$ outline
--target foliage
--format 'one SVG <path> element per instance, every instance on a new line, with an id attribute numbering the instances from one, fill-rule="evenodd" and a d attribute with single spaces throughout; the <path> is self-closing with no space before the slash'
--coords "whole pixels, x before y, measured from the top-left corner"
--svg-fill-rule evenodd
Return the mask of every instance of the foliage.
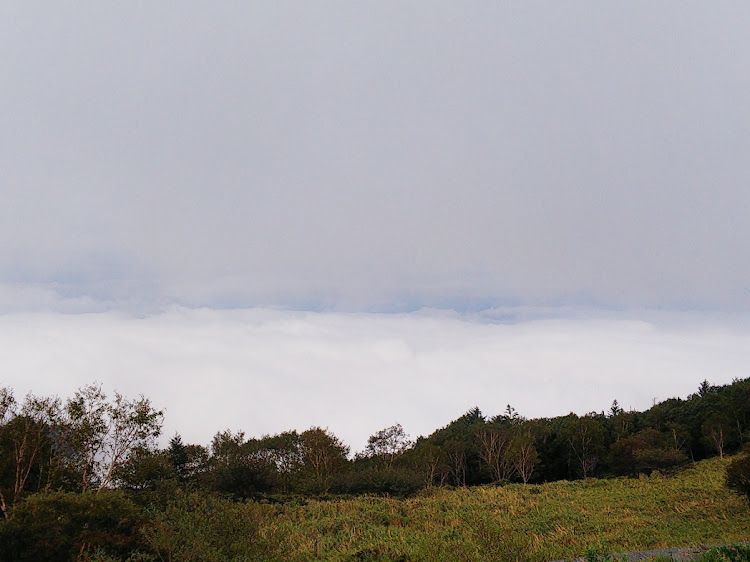
<path id="1" fill-rule="evenodd" d="M 390 468 L 392 468 L 395 460 L 398 456 L 404 453 L 412 444 L 400 423 L 381 430 L 369 437 L 366 449 L 366 456 L 378 459 Z"/>
<path id="2" fill-rule="evenodd" d="M 726 476 L 726 483 L 729 488 L 742 495 L 750 502 L 750 454 L 743 454 L 737 456 L 731 460 L 727 467 Z"/>
<path id="3" fill-rule="evenodd" d="M 311 491 L 326 494 L 330 491 L 334 476 L 344 472 L 347 466 L 347 457 L 349 453 L 349 447 L 345 445 L 334 435 L 326 429 L 315 427 L 302 433 L 300 437 L 303 469 L 308 481 L 311 485 Z"/>
<path id="4" fill-rule="evenodd" d="M 510 459 L 516 475 L 521 478 L 524 484 L 528 483 L 534 472 L 535 468 L 539 461 L 539 456 L 534 444 L 535 440 L 530 428 L 524 431 L 517 431 L 510 443 L 507 454 Z"/>
<path id="5" fill-rule="evenodd" d="M 606 449 L 606 442 L 607 436 L 602 417 L 594 413 L 581 417 L 571 414 L 564 424 L 562 434 L 568 445 L 570 461 L 580 476 L 584 479 L 595 475 Z"/>
<path id="6" fill-rule="evenodd" d="M 750 561 L 750 545 L 744 544 L 737 544 L 712 548 L 701 556 L 700 562 L 746 562 Z"/>
<path id="7" fill-rule="evenodd" d="M 114 472 L 114 480 L 119 488 L 132 491 L 154 490 L 160 483 L 174 477 L 173 469 L 166 454 L 161 451 L 155 451 L 141 446 L 133 449 L 124 462 L 117 466 Z"/>
<path id="8" fill-rule="evenodd" d="M 512 457 L 509 453 L 512 437 L 512 433 L 507 427 L 500 427 L 495 423 L 477 429 L 477 437 L 480 458 L 484 466 L 489 470 L 492 480 L 499 481 L 509 480 L 514 474 L 515 468 L 512 461 Z"/>
<path id="9" fill-rule="evenodd" d="M 28 490 L 39 490 L 51 481 L 53 470 L 51 429 L 57 422 L 60 415 L 60 403 L 58 399 L 39 398 L 29 393 L 19 407 L 10 389 L 2 388 L 0 392 L 0 449 L 11 453 L 0 456 L 0 509 L 7 518 L 9 507 L 22 497 L 23 493 Z"/>
<path id="10" fill-rule="evenodd" d="M 437 560 L 549 560 L 596 554 L 600 560 L 611 553 L 661 548 L 682 544 L 715 544 L 744 540 L 750 521 L 750 512 L 742 499 L 723 485 L 727 459 L 706 460 L 666 478 L 656 471 L 650 476 L 522 485 L 482 486 L 451 489 L 434 487 L 404 498 L 364 496 L 333 499 L 289 498 L 281 503 L 261 501 L 231 501 L 202 491 L 186 492 L 176 488 L 170 501 L 143 509 L 120 492 L 104 490 L 98 494 L 44 493 L 31 495 L 14 507 L 10 521 L 0 523 L 0 560 L 75 560 L 82 551 L 89 559 L 110 562 L 132 556 L 132 560 L 204 560 Z M 383 469 L 364 473 L 388 475 Z M 410 475 L 407 466 L 393 468 Z M 137 490 L 135 499 L 146 492 Z"/>
<path id="11" fill-rule="evenodd" d="M 151 448 L 154 444 L 154 439 L 160 435 L 163 418 L 163 413 L 153 409 L 149 400 L 142 396 L 135 400 L 128 400 L 116 391 L 113 402 L 108 400 L 100 385 L 92 384 L 79 389 L 73 398 L 67 401 L 65 408 L 67 416 L 65 423 L 68 446 L 71 452 L 69 460 L 76 465 L 81 475 L 81 488 L 84 492 L 91 487 L 105 488 L 111 486 L 117 470 L 128 458 L 132 451 L 137 448 Z"/>
<path id="12" fill-rule="evenodd" d="M 610 451 L 610 465 L 613 471 L 618 474 L 629 474 L 650 473 L 656 470 L 669 470 L 686 463 L 688 459 L 684 452 L 672 446 L 665 435 L 654 429 L 649 428 L 642 430 L 636 434 L 625 437 L 612 444 Z"/>
<path id="13" fill-rule="evenodd" d="M 29 396 L 19 404 L 8 389 L 0 387 L 0 509 L 0 559 L 60 559 L 123 560 L 187 559 L 216 560 L 267 559 L 550 560 L 587 554 L 604 559 L 607 554 L 675 545 L 737 541 L 750 523 L 746 503 L 731 489 L 748 497 L 750 463 L 747 456 L 721 459 L 748 444 L 750 424 L 750 382 L 747 378 L 722 387 L 706 383 L 686 399 L 672 398 L 643 412 L 625 411 L 616 403 L 606 412 L 527 420 L 509 405 L 502 414 L 487 419 L 477 407 L 413 444 L 399 424 L 374 433 L 365 451 L 350 459 L 349 448 L 329 430 L 317 427 L 248 439 L 242 431 L 217 432 L 210 448 L 186 443 L 176 434 L 163 451 L 154 447 L 163 416 L 144 398 L 129 401 L 118 394 L 109 401 L 98 384 L 85 387 L 63 405 L 58 399 Z M 596 476 L 627 475 L 631 477 L 596 480 Z M 688 461 L 715 458 L 685 467 Z M 85 492 L 76 495 L 51 490 Z"/>
<path id="14" fill-rule="evenodd" d="M 181 483 L 195 482 L 201 480 L 209 470 L 210 458 L 209 452 L 207 448 L 203 446 L 194 444 L 183 445 L 178 435 L 179 443 L 175 442 L 175 439 L 170 441 L 170 445 L 167 451 L 167 455 L 172 466 L 172 473 Z"/>
<path id="15" fill-rule="evenodd" d="M 162 415 L 143 397 L 130 401 L 117 394 L 109 401 L 98 384 L 84 386 L 62 408 L 58 399 L 27 398 L 23 405 L 18 405 L 9 389 L 0 388 L 0 507 L 6 514 L 18 497 L 45 489 L 83 490 L 118 487 L 134 491 L 165 489 L 165 485 L 219 492 L 237 499 L 258 498 L 271 494 L 375 493 L 405 495 L 437 485 L 469 486 L 489 483 L 534 482 L 672 471 L 690 460 L 734 453 L 748 440 L 750 421 L 750 378 L 720 387 L 703 382 L 696 393 L 686 399 L 674 398 L 655 405 L 646 412 L 624 411 L 616 402 L 605 412 L 527 420 L 509 404 L 501 414 L 487 419 L 478 408 L 472 408 L 453 422 L 412 444 L 403 428 L 397 424 L 371 435 L 366 450 L 350 459 L 348 448 L 328 430 L 315 427 L 301 433 L 294 431 L 248 439 L 243 432 L 218 432 L 210 448 L 186 443 L 176 434 L 164 451 L 157 451 L 153 443 L 161 428 Z"/>
<path id="16" fill-rule="evenodd" d="M 370 465 L 362 466 L 359 462 L 342 480 L 343 486 L 342 490 L 349 494 L 374 494 L 403 497 L 413 495 L 424 488 L 423 475 L 409 465 L 376 467 Z"/>
<path id="17" fill-rule="evenodd" d="M 99 494 L 89 492 L 82 494 L 67 492 L 43 493 L 30 496 L 16 505 L 9 520 L 0 525 L 0 560 L 28 561 L 41 562 L 85 559 L 96 551 L 115 556 L 128 556 L 144 546 L 137 531 L 145 521 L 145 517 L 135 505 L 119 491 L 107 491 Z"/>
<path id="18" fill-rule="evenodd" d="M 243 432 L 232 433 L 229 430 L 215 434 L 211 447 L 212 453 L 209 477 L 209 481 L 213 490 L 229 495 L 237 499 L 243 499 L 252 497 L 272 487 L 273 480 L 275 475 L 275 468 L 269 460 L 261 455 L 256 454 L 251 442 L 245 441 Z"/>
<path id="19" fill-rule="evenodd" d="M 142 535 L 151 550 L 157 554 L 160 560 L 169 560 L 211 562 L 248 560 L 278 559 L 274 553 L 281 551 L 278 538 L 267 524 L 272 518 L 272 508 L 254 502 L 237 503 L 203 494 L 193 493 L 178 493 L 176 499 L 164 510 L 156 513 L 153 519 L 142 531 Z"/>
<path id="20" fill-rule="evenodd" d="M 604 540 L 600 538 L 596 543 L 588 546 L 585 551 L 583 557 L 586 562 L 608 562 L 613 561 L 613 558 L 609 544 Z"/>
<path id="21" fill-rule="evenodd" d="M 423 439 L 419 439 L 413 448 L 406 452 L 404 456 L 406 462 L 419 477 L 423 487 L 428 488 L 434 485 L 443 485 L 450 471 L 447 456 L 443 448 L 437 446 Z"/>
<path id="22" fill-rule="evenodd" d="M 561 482 L 536 485 L 483 486 L 457 489 L 431 488 L 414 497 L 399 499 L 367 496 L 329 501 L 311 500 L 303 504 L 284 504 L 273 518 L 270 528 L 281 534 L 288 549 L 284 555 L 287 560 L 308 560 L 316 558 L 331 560 L 369 559 L 374 560 L 544 560 L 567 559 L 583 556 L 593 544 L 600 549 L 599 554 L 628 552 L 670 547 L 675 545 L 728 543 L 746 539 L 750 513 L 742 499 L 730 493 L 722 483 L 726 462 L 717 458 L 699 463 L 668 478 L 655 473 L 649 477 Z"/>

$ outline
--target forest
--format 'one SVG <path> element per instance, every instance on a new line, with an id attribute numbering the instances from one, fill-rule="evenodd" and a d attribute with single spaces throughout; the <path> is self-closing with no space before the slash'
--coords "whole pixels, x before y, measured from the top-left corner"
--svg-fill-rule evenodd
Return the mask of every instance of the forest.
<path id="1" fill-rule="evenodd" d="M 164 416 L 146 397 L 107 396 L 100 384 L 80 387 L 70 399 L 29 395 L 20 400 L 11 389 L 0 386 L 0 560 L 178 560 L 191 558 L 171 551 L 170 542 L 188 527 L 199 541 L 198 520 L 225 521 L 222 533 L 236 534 L 235 526 L 260 521 L 292 506 L 308 506 L 317 501 L 340 502 L 352 498 L 404 499 L 430 496 L 442 490 L 494 487 L 524 490 L 540 489 L 539 484 L 566 481 L 591 482 L 595 479 L 668 477 L 713 456 L 719 460 L 742 450 L 750 439 L 750 378 L 719 386 L 703 381 L 691 396 L 666 400 L 643 412 L 623 410 L 616 401 L 605 411 L 550 418 L 526 419 L 509 404 L 499 415 L 487 416 L 475 407 L 434 433 L 411 441 L 399 423 L 371 434 L 365 450 L 355 454 L 331 432 L 320 427 L 248 438 L 243 431 L 218 431 L 209 446 L 185 443 L 179 435 L 172 436 L 164 449 L 157 446 Z M 260 532 L 260 522 L 235 552 L 192 558 L 224 560 L 279 559 L 277 539 Z M 737 454 L 730 463 L 726 481 L 737 491 L 750 495 L 748 457 Z M 317 541 L 312 552 L 320 554 Z"/>

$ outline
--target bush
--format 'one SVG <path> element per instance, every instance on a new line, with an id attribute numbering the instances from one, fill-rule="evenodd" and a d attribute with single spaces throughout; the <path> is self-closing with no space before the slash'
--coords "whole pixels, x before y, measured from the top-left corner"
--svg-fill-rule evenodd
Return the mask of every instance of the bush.
<path id="1" fill-rule="evenodd" d="M 41 562 L 46 561 L 87 560 L 94 552 L 124 558 L 143 546 L 139 536 L 139 529 L 145 522 L 145 518 L 137 506 L 119 492 L 103 490 L 99 493 L 87 493 L 83 494 L 62 492 L 34 494 L 15 506 L 8 521 L 0 524 L 0 560 L 29 561 Z"/>
<path id="2" fill-rule="evenodd" d="M 750 561 L 750 546 L 746 545 L 728 545 L 714 548 L 703 554 L 700 559 L 700 562 L 746 562 Z"/>
<path id="3" fill-rule="evenodd" d="M 731 489 L 738 493 L 744 495 L 750 503 L 750 455 L 745 454 L 734 457 L 730 462 L 727 468 L 726 475 L 726 485 Z"/>
<path id="4" fill-rule="evenodd" d="M 272 530 L 265 528 L 267 519 L 274 510 L 271 506 L 253 502 L 239 503 L 203 494 L 178 492 L 175 500 L 164 510 L 154 514 L 152 522 L 143 529 L 143 536 L 150 547 L 163 560 L 198 560 L 206 562 L 216 562 L 234 560 L 260 560 L 273 559 L 278 540 Z"/>
<path id="5" fill-rule="evenodd" d="M 402 497 L 414 495 L 423 488 L 423 480 L 420 475 L 411 470 L 401 467 L 387 467 L 383 468 L 373 467 L 367 467 L 351 474 L 344 480 L 345 486 L 342 491 L 352 494 L 373 494 Z"/>
<path id="6" fill-rule="evenodd" d="M 613 444 L 610 450 L 610 463 L 614 473 L 623 475 L 628 474 L 637 475 L 642 473 L 649 474 L 655 471 L 669 471 L 686 463 L 688 459 L 683 451 L 673 449 L 665 441 L 663 435 L 653 429 L 646 429 L 635 435 L 623 438 Z"/>

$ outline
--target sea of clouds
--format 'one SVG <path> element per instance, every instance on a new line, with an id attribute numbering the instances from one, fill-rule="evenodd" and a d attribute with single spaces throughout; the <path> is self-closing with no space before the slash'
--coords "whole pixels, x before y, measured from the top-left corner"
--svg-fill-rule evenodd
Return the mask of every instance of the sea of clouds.
<path id="1" fill-rule="evenodd" d="M 402 314 L 303 312 L 266 309 L 215 310 L 174 307 L 144 315 L 114 310 L 89 313 L 17 312 L 0 315 L 0 384 L 11 387 L 19 397 L 30 391 L 40 395 L 70 396 L 80 386 L 95 381 L 131 397 L 143 394 L 166 413 L 163 442 L 178 431 L 186 442 L 208 444 L 217 430 L 244 430 L 249 437 L 317 426 L 328 427 L 356 451 L 364 449 L 368 435 L 399 422 L 413 438 L 431 433 L 476 405 L 487 415 L 499 414 L 509 403 L 528 418 L 607 410 L 615 398 L 624 408 L 647 409 L 656 400 L 690 395 L 704 378 L 717 385 L 748 376 L 750 361 L 750 327 L 744 318 L 709 319 L 698 313 L 624 313 L 578 310 L 509 308 L 467 314 L 428 309 Z"/>

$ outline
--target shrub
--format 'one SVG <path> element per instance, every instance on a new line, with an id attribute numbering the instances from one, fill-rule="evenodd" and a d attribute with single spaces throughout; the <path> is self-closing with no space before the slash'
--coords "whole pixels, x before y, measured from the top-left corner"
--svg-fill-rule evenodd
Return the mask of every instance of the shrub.
<path id="1" fill-rule="evenodd" d="M 366 469 L 351 473 L 346 481 L 346 492 L 360 494 L 376 494 L 401 497 L 413 495 L 423 488 L 423 481 L 420 475 L 411 470 L 402 467 L 378 468 L 373 466 Z"/>
<path id="2" fill-rule="evenodd" d="M 46 561 L 85 560 L 96 552 L 117 557 L 126 557 L 142 546 L 138 532 L 145 519 L 139 508 L 118 491 L 102 491 L 98 493 L 41 493 L 30 496 L 13 508 L 11 518 L 0 526 L 0 560 L 30 561 L 41 562 Z"/>
<path id="3" fill-rule="evenodd" d="M 726 475 L 726 483 L 728 487 L 736 492 L 745 496 L 750 503 L 750 455 L 745 454 L 737 456 L 731 460 L 727 468 Z"/>
<path id="4" fill-rule="evenodd" d="M 264 527 L 266 517 L 274 509 L 270 506 L 251 501 L 239 503 L 203 494 L 178 492 L 175 500 L 163 511 L 155 513 L 152 522 L 143 529 L 143 536 L 150 547 L 162 560 L 174 560 L 214 562 L 229 560 L 256 560 L 273 559 L 275 550 L 278 545 L 275 533 Z"/>
<path id="5" fill-rule="evenodd" d="M 703 554 L 700 559 L 700 562 L 745 562 L 750 561 L 750 546 L 746 545 L 729 545 L 727 546 L 716 547 Z"/>

